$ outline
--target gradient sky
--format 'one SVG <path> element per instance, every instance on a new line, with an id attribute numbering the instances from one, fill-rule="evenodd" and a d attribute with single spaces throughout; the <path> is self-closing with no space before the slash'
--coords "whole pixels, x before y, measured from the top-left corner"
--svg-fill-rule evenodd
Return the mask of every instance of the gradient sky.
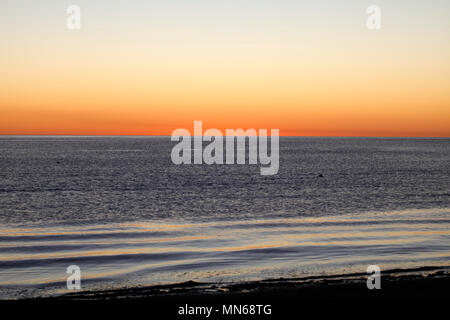
<path id="1" fill-rule="evenodd" d="M 203 120 L 204 128 L 279 128 L 282 135 L 364 136 L 433 136 L 450 137 L 450 0 L 398 0 L 394 1 L 330 0 L 303 1 L 273 0 L 160 0 L 156 1 L 94 0 L 49 1 L 1 0 L 0 8 L 0 134 L 146 135 L 151 134 L 170 135 L 173 130 L 180 127 L 192 130 L 194 120 Z M 82 28 L 78 32 L 66 29 L 66 7 L 71 4 L 80 5 L 82 12 Z M 373 3 L 382 8 L 382 30 L 375 31 L 366 29 L 366 8 Z"/>

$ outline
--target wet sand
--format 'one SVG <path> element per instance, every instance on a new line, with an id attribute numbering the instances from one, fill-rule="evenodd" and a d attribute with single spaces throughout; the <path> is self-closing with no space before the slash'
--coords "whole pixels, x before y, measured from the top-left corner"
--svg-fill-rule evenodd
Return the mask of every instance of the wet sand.
<path id="1" fill-rule="evenodd" d="M 447 289 L 450 284 L 450 267 L 424 267 L 422 268 L 405 270 L 401 269 L 389 270 L 382 273 L 381 278 L 381 289 L 369 290 L 366 285 L 368 274 L 360 274 L 341 275 L 287 279 L 282 278 L 251 282 L 220 284 L 209 283 L 189 282 L 168 285 L 112 290 L 71 293 L 54 297 L 31 299 L 36 301 L 41 300 L 94 300 L 98 301 L 117 300 L 176 302 L 196 302 L 218 303 L 229 301 L 258 301 L 268 303 L 302 299 L 307 300 L 397 300 L 422 299 L 429 300 L 450 300 Z"/>
<path id="2" fill-rule="evenodd" d="M 358 318 L 370 316 L 409 317 L 422 313 L 428 317 L 446 312 L 450 297 L 448 290 L 450 284 L 449 267 L 426 267 L 412 270 L 390 270 L 382 273 L 380 290 L 368 290 L 366 284 L 367 274 L 359 274 L 291 279 L 277 279 L 240 283 L 221 284 L 190 282 L 169 285 L 73 293 L 58 296 L 10 301 L 0 301 L 0 307 L 4 310 L 10 309 L 14 314 L 27 313 L 45 314 L 49 317 L 60 318 L 61 314 L 104 318 L 110 316 L 128 318 L 132 315 L 139 315 L 149 319 L 295 319 L 309 318 L 311 315 L 324 317 L 341 315 L 345 318 Z M 270 313 L 248 314 L 224 314 L 233 305 L 249 310 L 250 306 L 260 306 L 260 310 L 270 311 Z M 211 314 L 207 317 L 203 314 L 192 315 L 180 314 L 181 310 L 197 307 L 210 308 Z"/>

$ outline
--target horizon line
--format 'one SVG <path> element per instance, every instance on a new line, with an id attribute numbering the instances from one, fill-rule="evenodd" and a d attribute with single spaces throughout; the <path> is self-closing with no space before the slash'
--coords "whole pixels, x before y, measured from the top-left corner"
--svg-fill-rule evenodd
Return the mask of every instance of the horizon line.
<path id="1" fill-rule="evenodd" d="M 133 134 L 94 134 L 91 135 L 87 134 L 0 134 L 0 137 L 65 137 L 171 137 L 171 135 L 151 134 L 145 134 L 141 135 Z M 303 138 L 367 138 L 389 138 L 412 139 L 450 139 L 450 136 L 362 136 L 349 136 L 341 135 L 343 136 L 333 135 L 281 135 L 278 137 L 296 138 L 294 137 Z M 270 137 L 270 135 L 267 136 Z"/>

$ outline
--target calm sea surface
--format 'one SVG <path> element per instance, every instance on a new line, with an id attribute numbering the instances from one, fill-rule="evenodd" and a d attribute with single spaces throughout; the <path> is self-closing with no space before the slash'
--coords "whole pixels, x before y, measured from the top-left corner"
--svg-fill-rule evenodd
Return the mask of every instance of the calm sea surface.
<path id="1" fill-rule="evenodd" d="M 280 170 L 276 176 L 260 176 L 260 165 L 173 165 L 169 156 L 173 144 L 168 137 L 52 137 L 2 136 L 0 140 L 0 298 L 16 298 L 66 292 L 67 266 L 74 265 L 81 267 L 83 289 L 103 289 L 178 282 L 190 280 L 214 282 L 223 282 L 342 273 L 365 272 L 368 265 L 377 263 L 382 269 L 430 266 L 450 266 L 450 139 L 287 138 L 280 139 Z"/>

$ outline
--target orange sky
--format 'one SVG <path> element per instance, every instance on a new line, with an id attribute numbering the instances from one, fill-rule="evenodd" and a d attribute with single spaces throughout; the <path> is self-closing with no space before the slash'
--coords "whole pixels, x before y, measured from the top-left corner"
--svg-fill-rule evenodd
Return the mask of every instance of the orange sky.
<path id="1" fill-rule="evenodd" d="M 60 8 L 51 6 L 42 17 L 27 21 L 27 11 L 11 2 L 1 10 L 0 60 L 0 134 L 124 135 L 169 135 L 178 127 L 192 129 L 194 120 L 203 120 L 203 128 L 279 128 L 282 135 L 335 136 L 405 136 L 450 137 L 450 13 L 441 13 L 421 2 L 417 12 L 405 12 L 394 6 L 385 5 L 400 17 L 394 22 L 388 19 L 381 30 L 369 31 L 364 27 L 365 7 L 354 7 L 352 1 L 347 1 L 347 7 L 341 8 L 334 15 L 305 20 L 308 14 L 319 14 L 320 10 L 311 7 L 300 17 L 281 12 L 274 18 L 269 10 L 256 11 L 261 19 L 251 20 L 244 8 L 238 17 L 233 16 L 240 8 L 231 6 L 225 12 L 234 17 L 233 23 L 221 16 L 211 19 L 211 7 L 206 8 L 201 20 L 184 14 L 182 22 L 174 17 L 158 18 L 154 10 L 152 20 L 144 14 L 133 12 L 122 13 L 121 19 L 108 20 L 97 7 L 86 4 L 83 11 L 91 15 L 80 31 L 68 31 L 60 20 L 65 18 L 65 12 L 58 16 Z M 111 7 L 110 11 L 119 14 L 120 8 Z M 423 13 L 419 24 L 416 16 Z M 160 8 L 162 17 L 168 13 Z"/>

